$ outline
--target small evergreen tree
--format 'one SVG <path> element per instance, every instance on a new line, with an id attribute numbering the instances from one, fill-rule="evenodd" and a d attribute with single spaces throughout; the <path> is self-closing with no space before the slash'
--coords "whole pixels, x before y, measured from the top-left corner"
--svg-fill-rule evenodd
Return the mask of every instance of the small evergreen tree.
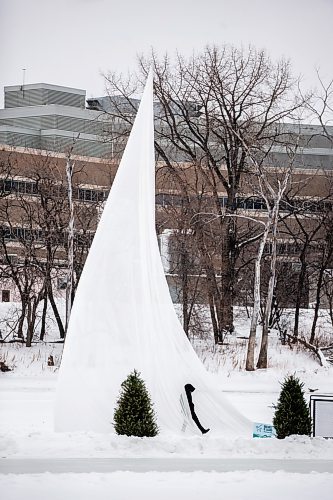
<path id="1" fill-rule="evenodd" d="M 117 434 L 122 435 L 144 437 L 152 437 L 158 435 L 158 428 L 155 419 L 155 414 L 150 397 L 144 382 L 140 377 L 140 373 L 134 370 L 121 385 L 121 391 L 114 414 L 114 426 Z"/>
<path id="2" fill-rule="evenodd" d="M 282 439 L 287 436 L 295 434 L 302 435 L 311 435 L 311 420 L 309 408 L 305 400 L 303 388 L 304 385 L 296 376 L 292 375 L 285 378 L 277 405 L 275 408 L 275 414 L 273 420 L 273 424 L 276 430 L 278 439 Z"/>

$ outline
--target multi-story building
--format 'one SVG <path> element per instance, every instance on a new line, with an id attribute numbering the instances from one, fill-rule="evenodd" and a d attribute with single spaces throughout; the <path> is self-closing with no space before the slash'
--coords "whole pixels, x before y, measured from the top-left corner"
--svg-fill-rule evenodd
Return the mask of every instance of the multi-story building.
<path id="1" fill-rule="evenodd" d="M 5 87 L 5 109 L 0 110 L 0 162 L 3 166 L 11 160 L 10 169 L 3 168 L 0 193 L 6 204 L 13 196 L 25 196 L 33 201 L 38 199 L 37 184 L 38 166 L 63 173 L 54 181 L 61 184 L 65 172 L 66 152 L 72 148 L 72 157 L 80 171 L 75 180 L 74 198 L 76 204 L 84 203 L 91 206 L 96 202 L 102 202 L 111 185 L 117 164 L 113 159 L 112 141 L 108 143 L 103 139 L 106 128 L 110 131 L 110 123 L 103 118 L 121 106 L 121 112 L 133 114 L 138 106 L 139 100 L 133 100 L 130 106 L 117 97 L 113 103 L 108 97 L 91 98 L 86 101 L 86 91 L 46 84 Z M 292 201 L 309 225 L 322 206 L 332 207 L 332 192 L 329 185 L 333 166 L 333 153 L 332 142 L 320 132 L 320 128 L 312 125 L 295 126 L 284 125 L 285 134 L 294 134 L 298 136 L 299 148 L 294 164 L 293 181 L 297 192 Z M 193 165 L 182 163 L 182 158 L 178 158 L 178 176 L 164 175 L 165 169 L 158 167 L 156 193 L 157 223 L 163 262 L 175 300 L 179 300 L 179 256 L 177 252 L 177 235 L 181 229 L 178 216 L 182 208 L 184 195 L 177 180 L 181 177 L 188 186 L 188 194 L 194 201 L 197 195 L 206 191 L 208 198 L 210 190 Z M 264 219 L 266 208 L 264 201 L 254 189 L 246 174 L 236 201 L 238 212 L 251 218 Z M 7 222 L 2 219 L 3 237 L 13 257 L 20 258 L 20 240 L 31 237 L 31 230 L 22 218 L 17 217 L 9 231 Z M 288 264 L 288 268 L 297 273 L 299 258 L 296 239 L 286 230 L 279 238 L 279 260 Z M 273 149 L 272 163 L 281 166 L 286 160 L 286 150 L 276 145 Z M 223 209 L 226 205 L 227 197 L 222 184 L 216 184 L 219 203 Z M 88 230 L 91 239 L 98 219 L 94 216 Z M 122 126 L 115 118 L 111 123 L 112 131 Z M 281 207 L 286 213 L 291 210 L 285 203 Z M 60 244 L 58 251 L 59 261 L 63 257 Z M 158 129 L 158 110 L 155 105 L 156 124 Z M 192 278 L 196 279 L 195 262 L 192 271 Z M 303 303 L 309 302 L 309 293 Z M 198 108 L 191 111 L 197 116 Z M 44 238 L 42 230 L 38 239 Z M 333 127 L 328 130 L 333 135 Z M 157 166 L 163 167 L 163 161 Z"/>
<path id="2" fill-rule="evenodd" d="M 74 154 L 94 157 L 105 158 L 109 156 L 112 147 L 103 138 L 104 127 L 103 112 L 86 108 L 86 91 L 62 86 L 41 83 L 21 86 L 8 86 L 4 88 L 4 109 L 0 110 L 0 144 L 59 152 L 64 152 L 72 147 Z"/>

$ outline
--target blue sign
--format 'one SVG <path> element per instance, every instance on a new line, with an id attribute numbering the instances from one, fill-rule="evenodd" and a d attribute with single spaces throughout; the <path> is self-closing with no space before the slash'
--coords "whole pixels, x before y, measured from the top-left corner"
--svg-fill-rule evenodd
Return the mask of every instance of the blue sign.
<path id="1" fill-rule="evenodd" d="M 260 423 L 254 423 L 253 432 L 253 438 L 269 438 L 276 437 L 276 431 L 273 425 Z"/>

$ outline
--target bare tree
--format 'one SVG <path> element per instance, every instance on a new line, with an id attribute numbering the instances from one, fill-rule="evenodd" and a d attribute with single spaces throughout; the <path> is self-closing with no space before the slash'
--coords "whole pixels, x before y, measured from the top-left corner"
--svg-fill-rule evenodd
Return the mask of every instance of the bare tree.
<path id="1" fill-rule="evenodd" d="M 289 182 L 292 170 L 292 160 L 289 166 L 282 175 L 281 179 L 277 178 L 275 186 L 269 179 L 262 169 L 259 169 L 259 182 L 260 190 L 268 209 L 268 220 L 270 221 L 271 237 L 271 242 L 272 250 L 270 264 L 270 272 L 267 295 L 263 319 L 261 347 L 257 364 L 257 368 L 267 368 L 268 341 L 269 325 L 272 310 L 273 298 L 276 281 L 277 244 L 277 238 L 280 204 Z"/>
<path id="2" fill-rule="evenodd" d="M 114 115 L 124 123 L 131 123 L 137 104 L 131 98 L 138 88 L 138 83 L 147 73 L 149 65 L 153 64 L 155 75 L 154 87 L 157 100 L 156 107 L 156 150 L 159 159 L 172 170 L 176 164 L 188 163 L 199 167 L 209 186 L 219 224 L 219 229 L 223 243 L 220 248 L 221 270 L 221 279 L 217 281 L 214 269 L 206 262 L 208 281 L 210 285 L 212 321 L 216 323 L 220 336 L 233 329 L 233 306 L 235 278 L 235 265 L 237 257 L 237 223 L 233 217 L 224 218 L 223 213 L 234 214 L 237 208 L 237 198 L 243 173 L 248 171 L 249 159 L 245 145 L 261 150 L 278 139 L 279 132 L 278 123 L 291 116 L 302 105 L 302 99 L 294 99 L 295 83 L 290 74 L 289 64 L 284 60 L 274 65 L 264 52 L 253 49 L 239 50 L 232 47 L 211 47 L 187 60 L 179 55 L 173 65 L 167 56 L 161 61 L 154 53 L 148 60 L 141 59 L 141 77 L 126 81 L 115 74 L 109 74 L 107 81 L 111 100 L 114 106 Z M 221 206 L 221 191 L 226 192 L 226 206 Z"/>
<path id="3" fill-rule="evenodd" d="M 66 177 L 66 161 L 60 162 L 49 154 L 27 156 L 24 173 L 20 170 L 14 159 L 7 158 L 7 168 L 11 160 L 11 178 L 3 177 L 2 181 L 5 197 L 0 200 L 0 215 L 3 222 L 0 234 L 0 243 L 2 258 L 2 277 L 13 284 L 21 299 L 21 311 L 17 328 L 19 337 L 28 339 L 26 343 L 30 346 L 35 327 L 39 305 L 43 302 L 41 318 L 40 340 L 45 337 L 48 303 L 52 309 L 61 338 L 65 338 L 65 327 L 57 298 L 58 281 L 68 274 L 68 255 L 75 255 L 75 266 L 72 271 L 73 277 L 70 296 L 72 300 L 96 226 L 98 214 L 98 208 L 104 199 L 103 192 L 90 190 L 90 201 L 85 201 L 84 191 L 80 187 L 82 165 L 72 171 L 71 178 L 72 195 L 68 199 L 68 187 Z M 73 228 L 73 203 L 77 203 L 75 231 L 68 231 L 69 224 Z M 26 336 L 24 331 L 25 323 L 28 329 Z"/>
<path id="4" fill-rule="evenodd" d="M 36 265 L 36 252 L 38 252 L 38 234 L 34 226 L 35 207 L 30 204 L 23 196 L 17 195 L 15 199 L 6 198 L 1 205 L 0 211 L 2 219 L 6 221 L 6 225 L 2 226 L 0 236 L 0 241 L 3 264 L 3 273 L 15 286 L 19 294 L 21 301 L 21 312 L 18 324 L 17 334 L 20 339 L 25 339 L 27 347 L 31 346 L 37 317 L 37 308 L 44 294 L 44 280 Z M 9 241 L 19 246 L 19 255 L 13 255 L 8 244 Z M 24 325 L 26 322 L 26 335 L 24 335 Z"/>
<path id="5" fill-rule="evenodd" d="M 274 168 L 270 163 L 270 156 L 271 150 L 275 145 L 275 141 L 267 146 L 265 150 L 251 150 L 241 137 L 239 136 L 240 141 L 242 142 L 245 150 L 252 164 L 255 183 L 253 187 L 257 186 L 258 193 L 265 203 L 267 209 L 266 218 L 266 222 L 259 220 L 255 222 L 263 224 L 263 230 L 260 239 L 255 265 L 253 297 L 253 310 L 251 319 L 250 332 L 247 352 L 246 365 L 246 370 L 250 371 L 254 370 L 254 355 L 256 339 L 256 331 L 259 317 L 261 301 L 261 263 L 264 250 L 269 234 L 271 233 L 271 248 L 270 269 L 267 294 L 262 323 L 263 323 L 261 345 L 259 356 L 257 364 L 257 368 L 267 368 L 268 340 L 269 327 L 271 318 L 274 293 L 276 282 L 277 236 L 279 218 L 280 204 L 288 185 L 291 176 L 293 163 L 297 148 L 297 143 L 292 149 L 290 141 L 285 142 L 284 146 L 286 153 L 288 153 L 289 166 L 282 168 Z"/>
<path id="6" fill-rule="evenodd" d="M 333 145 L 332 133 L 333 119 L 333 79 L 331 79 L 327 82 L 324 81 L 321 76 L 319 71 L 317 69 L 317 76 L 319 87 L 314 93 L 311 100 L 307 99 L 306 104 L 307 108 L 310 112 L 310 116 L 318 122 L 322 128 L 321 134 L 328 139 L 329 143 Z"/>
<path id="7" fill-rule="evenodd" d="M 291 183 L 291 189 L 285 193 L 284 202 L 284 215 L 281 219 L 281 233 L 292 241 L 295 249 L 295 255 L 299 264 L 299 268 L 295 293 L 295 309 L 293 335 L 295 343 L 299 333 L 299 326 L 300 310 L 304 301 L 304 297 L 309 287 L 309 280 L 313 276 L 315 271 L 314 266 L 315 261 L 319 258 L 318 245 L 324 232 L 325 220 L 329 214 L 332 204 L 330 200 L 332 196 L 332 182 L 330 177 L 321 172 L 316 171 L 313 176 L 307 178 L 305 182 Z M 302 192 L 305 191 L 309 184 L 314 182 L 319 178 L 323 178 L 322 184 L 321 197 L 317 196 L 302 198 Z M 297 188 L 295 192 L 295 183 Z"/>
<path id="8" fill-rule="evenodd" d="M 67 154 L 66 169 L 67 184 L 68 196 L 68 205 L 69 209 L 68 224 L 68 244 L 67 242 L 68 250 L 68 267 L 66 289 L 66 320 L 65 331 L 67 332 L 68 325 L 72 304 L 72 295 L 74 275 L 74 213 L 73 190 L 73 177 L 74 163 L 71 158 L 71 151 Z"/>
<path id="9" fill-rule="evenodd" d="M 319 241 L 320 257 L 316 263 L 317 272 L 316 274 L 317 280 L 316 285 L 315 302 L 313 323 L 312 323 L 310 339 L 310 344 L 314 344 L 316 333 L 316 329 L 320 307 L 324 289 L 325 277 L 326 271 L 332 269 L 333 261 L 333 239 L 332 235 L 333 229 L 333 220 L 331 209 L 328 215 L 323 222 L 324 230 L 324 235 L 323 240 Z"/>
<path id="10" fill-rule="evenodd" d="M 329 198 L 329 203 L 325 205 L 328 209 L 321 212 L 324 229 L 324 237 L 321 246 L 321 257 L 318 263 L 318 267 L 316 295 L 313 324 L 311 329 L 310 344 L 314 342 L 316 332 L 316 328 L 319 310 L 321 302 L 322 289 L 325 281 L 325 272 L 332 267 L 333 263 L 332 222 L 332 194 L 330 191 Z M 318 70 L 317 75 L 319 84 L 319 88 L 311 101 L 306 104 L 315 120 L 317 120 L 321 127 L 321 131 L 319 135 L 323 136 L 327 142 L 327 147 L 333 148 L 333 78 L 326 83 L 321 77 Z"/>

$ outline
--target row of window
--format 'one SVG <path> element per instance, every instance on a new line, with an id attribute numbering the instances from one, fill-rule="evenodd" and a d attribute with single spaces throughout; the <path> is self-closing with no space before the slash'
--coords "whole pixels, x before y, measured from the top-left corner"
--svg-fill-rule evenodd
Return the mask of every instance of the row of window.
<path id="1" fill-rule="evenodd" d="M 48 239 L 51 239 L 53 244 L 58 244 L 63 246 L 67 243 L 68 234 L 65 232 L 55 232 L 51 233 L 41 229 L 33 229 L 21 227 L 13 227 L 11 228 L 4 226 L 0 228 L 0 237 L 7 241 L 29 241 L 42 244 Z M 74 236 L 75 240 L 79 246 L 90 246 L 94 235 L 94 233 L 84 233 L 76 232 Z"/>
<path id="2" fill-rule="evenodd" d="M 289 202 L 282 200 L 280 204 L 281 211 L 287 212 L 292 211 L 321 212 L 333 209 L 333 203 L 330 201 L 322 201 L 295 199 Z M 38 195 L 38 190 L 36 182 L 10 179 L 2 179 L 0 182 L 0 192 L 7 194 L 16 193 L 30 195 Z M 106 200 L 108 193 L 106 190 L 98 190 L 80 187 L 73 189 L 73 198 L 81 201 L 90 202 L 102 202 Z M 248 210 L 266 210 L 266 205 L 264 200 L 257 197 L 238 197 L 236 203 L 236 208 Z M 181 206 L 185 199 L 180 195 L 176 194 L 158 193 L 155 198 L 156 204 L 164 207 L 171 206 Z M 58 185 L 52 186 L 53 195 L 58 196 L 66 196 L 66 191 L 64 186 Z M 221 206 L 225 208 L 227 205 L 228 198 L 222 195 L 219 199 Z"/>
<path id="3" fill-rule="evenodd" d="M 294 212 L 298 211 L 309 212 L 320 212 L 332 210 L 333 206 L 333 203 L 329 201 L 303 200 L 301 199 L 294 199 L 289 202 L 284 200 L 280 201 L 280 210 L 283 212 Z M 249 210 L 266 210 L 266 204 L 264 200 L 259 198 L 252 197 L 248 198 L 243 198 L 239 197 L 237 200 L 237 208 Z M 227 199 L 225 196 L 221 202 L 222 206 L 227 206 Z"/>
<path id="4" fill-rule="evenodd" d="M 301 243 L 294 242 L 290 242 L 284 241 L 286 242 L 277 242 L 277 255 L 289 255 L 287 256 L 293 255 L 298 256 L 302 250 L 303 246 Z M 314 241 L 308 246 L 314 251 L 319 251 L 323 249 L 326 245 L 325 241 Z M 269 242 L 265 244 L 264 250 L 264 254 L 268 255 L 272 254 L 272 244 L 273 243 Z"/>
<path id="5" fill-rule="evenodd" d="M 25 195 L 38 195 L 38 190 L 37 183 L 30 181 L 25 181 L 10 179 L 2 179 L 0 182 L 0 192 L 6 194 L 17 193 Z M 104 201 L 106 198 L 108 193 L 107 191 L 97 190 L 85 188 L 73 188 L 73 198 L 83 201 L 91 201 L 89 202 L 98 201 Z M 52 189 L 54 195 L 65 196 L 65 188 L 60 185 L 54 185 Z"/>
<path id="6" fill-rule="evenodd" d="M 297 243 L 293 242 L 294 243 L 286 242 L 278 242 L 277 245 L 277 255 L 297 255 L 300 253 L 301 249 L 299 245 Z M 264 254 L 269 255 L 272 253 L 272 244 L 273 243 L 269 242 L 265 244 L 264 250 Z"/>
<path id="7" fill-rule="evenodd" d="M 333 209 L 333 202 L 329 201 L 304 200 L 300 199 L 293 199 L 290 203 L 283 200 L 280 203 L 280 210 L 283 212 L 293 212 L 297 211 L 314 212 L 319 212 L 328 211 Z M 259 210 L 263 211 L 267 210 L 265 201 L 257 197 L 238 197 L 236 201 L 236 208 L 247 210 Z M 181 206 L 184 202 L 184 198 L 180 195 L 160 193 L 156 195 L 156 204 L 160 205 L 164 207 L 171 206 Z M 221 206 L 225 208 L 227 207 L 228 198 L 222 195 L 219 199 Z"/>

